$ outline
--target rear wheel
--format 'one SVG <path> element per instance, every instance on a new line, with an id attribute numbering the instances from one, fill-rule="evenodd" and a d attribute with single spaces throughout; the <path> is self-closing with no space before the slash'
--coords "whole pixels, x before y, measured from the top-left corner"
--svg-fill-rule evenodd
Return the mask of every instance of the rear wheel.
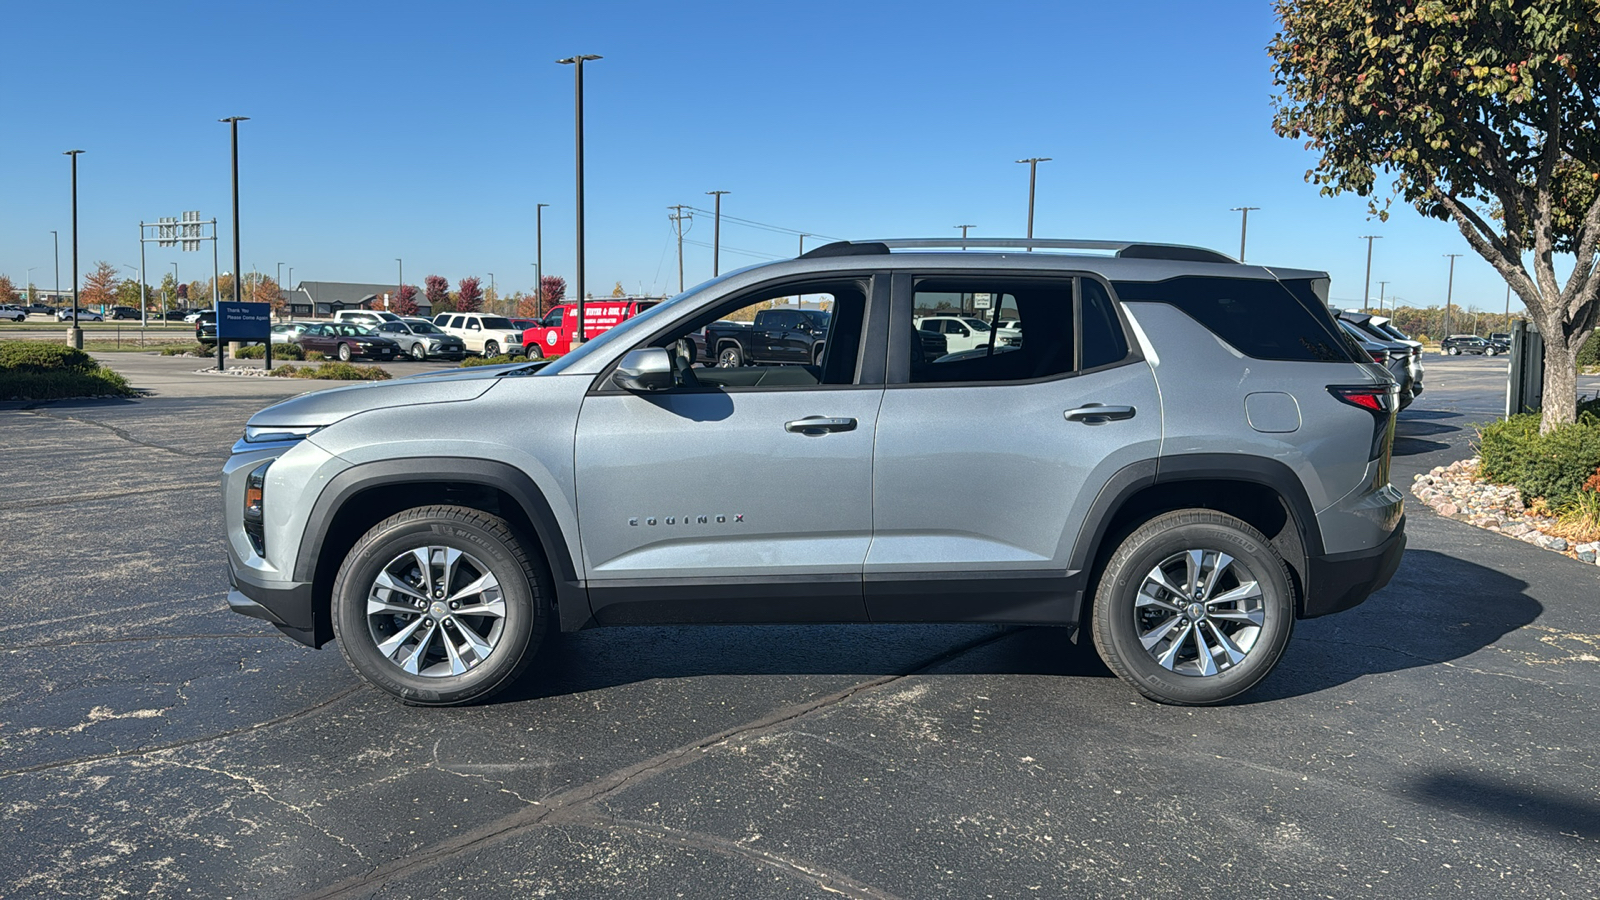
<path id="1" fill-rule="evenodd" d="M 512 683 L 530 663 L 550 625 L 552 589 L 541 567 L 529 560 L 528 550 L 504 519 L 475 509 L 455 506 L 429 506 L 408 510 L 385 519 L 366 533 L 346 557 L 333 586 L 333 624 L 343 655 L 366 681 L 411 705 L 448 706 L 484 699 Z"/>
<path id="2" fill-rule="evenodd" d="M 1239 519 L 1209 510 L 1189 509 L 1160 515 L 1140 527 L 1119 545 L 1102 574 L 1095 596 L 1093 638 L 1102 658 L 1113 671 L 1149 699 L 1172 705 L 1208 705 L 1224 702 L 1254 687 L 1274 669 L 1292 634 L 1294 611 L 1292 589 L 1285 562 L 1260 532 Z"/>
<path id="3" fill-rule="evenodd" d="M 742 350 L 736 345 L 729 345 L 718 351 L 717 367 L 729 368 L 743 366 Z"/>

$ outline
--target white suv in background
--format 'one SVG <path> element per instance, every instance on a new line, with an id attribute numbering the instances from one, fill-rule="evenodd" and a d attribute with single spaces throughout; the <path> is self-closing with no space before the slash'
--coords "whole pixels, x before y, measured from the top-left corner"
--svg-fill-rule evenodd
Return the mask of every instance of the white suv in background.
<path id="1" fill-rule="evenodd" d="M 501 354 L 518 355 L 523 352 L 522 333 L 507 317 L 482 313 L 442 313 L 434 317 L 433 324 L 442 330 L 463 340 L 468 351 L 490 358 Z"/>
<path id="2" fill-rule="evenodd" d="M 972 316 L 930 316 L 918 320 L 917 326 L 920 330 L 944 334 L 949 354 L 988 346 L 990 342 L 990 325 L 982 319 Z M 1017 346 L 1021 344 L 1022 334 L 1019 328 L 995 328 L 995 347 Z"/>
<path id="3" fill-rule="evenodd" d="M 333 321 L 344 324 L 355 324 L 369 326 L 375 326 L 389 322 L 397 322 L 401 320 L 400 316 L 392 312 L 368 310 L 341 310 L 334 313 Z"/>

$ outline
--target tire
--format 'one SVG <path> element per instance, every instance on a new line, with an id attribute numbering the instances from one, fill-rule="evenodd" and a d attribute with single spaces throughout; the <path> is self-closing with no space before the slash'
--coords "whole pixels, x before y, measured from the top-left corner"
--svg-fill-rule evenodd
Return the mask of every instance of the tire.
<path id="1" fill-rule="evenodd" d="M 536 343 L 524 344 L 524 357 L 530 361 L 544 358 L 542 347 Z"/>
<path id="2" fill-rule="evenodd" d="M 1256 686 L 1276 666 L 1292 634 L 1294 619 L 1293 589 L 1285 562 L 1260 532 L 1239 519 L 1209 510 L 1189 509 L 1163 514 L 1139 527 L 1121 543 L 1105 567 L 1095 594 L 1092 637 L 1101 657 L 1116 674 L 1150 700 L 1169 705 L 1210 705 L 1224 702 Z M 1169 606 L 1161 601 L 1172 599 L 1171 587 L 1183 588 L 1186 603 Z M 1198 574 L 1187 576 L 1193 552 L 1202 554 Z M 1218 588 L 1217 598 L 1241 594 L 1234 602 L 1207 599 Z M 1218 555 L 1232 558 L 1218 574 Z M 1168 587 L 1156 586 L 1157 572 L 1165 576 Z M 1143 640 L 1158 637 L 1148 650 Z"/>
<path id="3" fill-rule="evenodd" d="M 413 344 L 410 351 L 410 355 L 413 360 L 419 362 L 427 361 L 427 353 L 420 342 Z"/>
<path id="4" fill-rule="evenodd" d="M 739 346 L 731 344 L 718 350 L 716 367 L 725 368 L 735 368 L 743 365 L 743 358 L 742 351 Z"/>
<path id="5" fill-rule="evenodd" d="M 349 362 L 352 357 L 352 352 L 348 343 L 340 343 L 337 348 L 337 356 L 340 361 Z"/>
<path id="6" fill-rule="evenodd" d="M 1447 351 L 1448 355 L 1461 355 L 1461 349 L 1452 347 Z"/>
<path id="7" fill-rule="evenodd" d="M 1492 357 L 1497 355 L 1497 351 L 1493 348 L 1489 348 L 1484 351 L 1484 355 L 1487 357 Z"/>
<path id="8" fill-rule="evenodd" d="M 485 343 L 483 353 L 484 358 L 490 358 L 499 355 L 499 346 L 497 342 L 493 341 L 489 341 Z"/>
<path id="9" fill-rule="evenodd" d="M 405 510 L 378 523 L 357 542 L 341 565 L 332 590 L 333 628 L 344 657 L 362 678 L 411 706 L 452 706 L 483 700 L 514 682 L 531 662 L 551 625 L 552 587 L 542 565 L 530 560 L 528 550 L 503 518 L 468 507 L 437 505 Z M 450 583 L 432 592 L 426 586 L 448 566 Z M 427 580 L 423 581 L 414 551 L 424 552 L 431 563 Z M 492 610 L 482 616 L 461 616 L 458 608 Z M 491 578 L 497 586 L 473 592 L 470 586 Z M 411 611 L 418 596 L 428 595 L 427 606 Z M 464 606 L 449 606 L 452 588 Z M 379 641 L 392 643 L 387 654 Z"/>

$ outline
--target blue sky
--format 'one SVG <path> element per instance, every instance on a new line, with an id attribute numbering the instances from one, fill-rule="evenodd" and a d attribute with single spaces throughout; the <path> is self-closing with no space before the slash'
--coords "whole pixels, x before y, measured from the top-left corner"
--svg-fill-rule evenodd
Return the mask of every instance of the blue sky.
<path id="1" fill-rule="evenodd" d="M 501 291 L 532 290 L 536 202 L 545 202 L 544 270 L 573 279 L 573 69 L 554 60 L 582 52 L 606 57 L 585 67 L 588 290 L 675 291 L 678 277 L 668 205 L 712 206 L 706 190 L 725 189 L 724 214 L 842 238 L 953 236 L 962 222 L 977 236 L 1020 236 L 1026 229 L 1027 167 L 1013 160 L 1040 155 L 1036 235 L 1194 243 L 1237 254 L 1240 205 L 1251 205 L 1249 261 L 1330 271 L 1333 297 L 1360 303 L 1368 234 L 1377 234 L 1371 288 L 1419 305 L 1444 302 L 1449 253 L 1457 253 L 1456 302 L 1500 310 L 1505 285 L 1450 226 L 1399 208 L 1388 223 L 1369 221 L 1361 198 L 1324 199 L 1302 179 L 1313 157 L 1270 131 L 1271 69 L 1264 48 L 1276 30 L 1269 3 L 629 3 L 61 2 L 10 5 L 4 15 L 12 53 L 0 76 L 0 207 L 0 272 L 47 287 L 53 279 L 50 229 L 62 231 L 63 281 L 69 280 L 69 148 L 87 150 L 79 159 L 80 272 L 99 260 L 138 265 L 137 223 L 195 208 L 222 221 L 224 271 L 232 266 L 228 128 L 216 119 L 241 114 L 242 266 L 301 280 L 394 281 L 399 256 L 408 282 L 494 273 Z M 723 222 L 723 270 L 797 251 L 796 237 Z M 152 284 L 176 261 L 185 280 L 210 274 L 209 254 L 151 248 L 147 258 Z M 711 276 L 711 250 L 690 242 L 684 251 L 687 283 Z M 711 217 L 696 216 L 687 239 L 711 243 Z"/>

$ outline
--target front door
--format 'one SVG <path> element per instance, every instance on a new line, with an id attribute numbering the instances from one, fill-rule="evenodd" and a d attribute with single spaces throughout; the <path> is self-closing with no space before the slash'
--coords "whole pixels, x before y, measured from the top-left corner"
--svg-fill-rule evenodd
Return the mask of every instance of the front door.
<path id="1" fill-rule="evenodd" d="M 863 379 L 858 372 L 871 278 L 857 277 L 824 286 L 806 284 L 809 295 L 827 288 L 857 338 L 838 360 L 824 358 L 820 366 L 777 364 L 731 368 L 690 367 L 676 388 L 651 394 L 623 391 L 606 378 L 586 396 L 576 428 L 575 467 L 582 550 L 592 610 L 601 623 L 688 621 L 857 621 L 865 618 L 861 571 L 872 535 L 872 448 L 882 394 L 880 344 L 876 374 Z M 681 348 L 679 341 L 718 317 L 741 319 L 797 290 L 791 285 L 775 285 L 740 295 L 647 342 L 654 347 Z"/>

